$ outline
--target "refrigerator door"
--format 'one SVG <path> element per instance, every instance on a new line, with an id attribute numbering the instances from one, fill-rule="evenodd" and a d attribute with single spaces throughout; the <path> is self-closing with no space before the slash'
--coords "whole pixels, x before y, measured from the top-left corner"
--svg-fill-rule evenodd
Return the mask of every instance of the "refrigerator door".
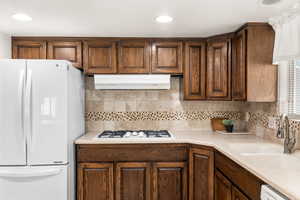
<path id="1" fill-rule="evenodd" d="M 18 200 L 22 199 L 27 200 L 67 200 L 68 198 L 68 166 L 63 165 L 63 166 L 25 167 L 0 167 L 0 199 L 7 200 Z"/>
<path id="2" fill-rule="evenodd" d="M 40 165 L 63 164 L 68 163 L 68 116 L 67 112 L 68 76 L 68 62 L 61 61 L 33 60 L 27 60 L 27 76 L 25 105 L 26 127 L 25 127 L 28 137 L 28 165 Z"/>
<path id="3" fill-rule="evenodd" d="M 16 165 L 26 165 L 26 139 L 24 131 L 23 122 L 23 113 L 24 95 L 26 64 L 25 60 L 1 60 L 0 63 L 0 165 L 5 165 L 9 166 Z"/>

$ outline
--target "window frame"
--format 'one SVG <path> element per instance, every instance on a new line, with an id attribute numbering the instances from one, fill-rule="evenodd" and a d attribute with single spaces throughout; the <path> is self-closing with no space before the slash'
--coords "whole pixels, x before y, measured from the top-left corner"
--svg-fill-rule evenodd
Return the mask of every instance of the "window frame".
<path id="1" fill-rule="evenodd" d="M 288 114 L 290 118 L 298 120 L 300 120 L 300 110 L 296 113 L 294 112 L 295 108 L 295 103 L 293 102 L 299 102 L 299 107 L 300 105 L 300 99 L 299 101 L 295 101 L 295 91 L 296 87 L 295 78 L 296 74 L 295 73 L 295 67 L 298 66 L 300 71 L 300 59 L 299 61 L 291 60 L 293 61 L 280 62 L 278 65 L 278 91 L 279 113 L 282 114 Z M 300 81 L 298 87 L 299 94 L 298 94 L 300 97 Z M 298 62 L 298 65 L 296 65 L 296 62 Z"/>

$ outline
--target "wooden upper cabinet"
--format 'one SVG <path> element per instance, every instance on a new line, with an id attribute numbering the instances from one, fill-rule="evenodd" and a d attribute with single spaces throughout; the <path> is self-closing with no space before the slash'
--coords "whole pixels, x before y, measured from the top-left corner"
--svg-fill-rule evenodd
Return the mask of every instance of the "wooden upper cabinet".
<path id="1" fill-rule="evenodd" d="M 214 156 L 213 151 L 196 148 L 191 148 L 190 150 L 189 163 L 189 200 L 214 200 L 214 190 L 213 192 L 214 184 Z"/>
<path id="2" fill-rule="evenodd" d="M 224 100 L 231 100 L 231 95 L 230 91 L 231 87 L 231 43 L 230 39 L 217 39 L 215 40 L 208 41 L 207 46 L 207 74 L 206 91 L 207 99 Z"/>
<path id="3" fill-rule="evenodd" d="M 150 168 L 150 163 L 138 162 L 126 162 L 124 163 L 117 163 L 116 166 L 116 200 L 150 200 L 150 184 L 151 186 L 150 179 L 150 173 L 151 169 Z"/>
<path id="4" fill-rule="evenodd" d="M 187 200 L 187 167 L 185 162 L 165 162 L 161 163 L 154 163 L 153 166 L 153 196 L 152 200 Z"/>
<path id="5" fill-rule="evenodd" d="M 71 62 L 73 65 L 74 66 L 78 68 L 82 68 L 82 45 L 81 41 L 49 41 L 48 44 L 47 55 L 47 59 L 67 60 Z"/>
<path id="6" fill-rule="evenodd" d="M 182 53 L 183 43 L 180 41 L 154 41 L 152 44 L 152 58 L 151 67 L 152 73 L 164 73 L 177 74 L 181 74 L 182 72 Z"/>
<path id="7" fill-rule="evenodd" d="M 84 44 L 84 51 L 83 49 L 84 55 L 83 54 L 84 59 L 84 69 L 85 73 L 90 74 L 112 74 L 117 73 L 117 42 L 113 41 L 95 40 L 97 41 L 85 41 Z"/>
<path id="8" fill-rule="evenodd" d="M 150 42 L 145 40 L 134 40 L 130 41 L 122 41 L 119 43 L 118 52 L 119 73 L 131 73 L 135 74 L 140 73 L 149 73 L 150 71 L 150 61 L 151 55 Z"/>
<path id="9" fill-rule="evenodd" d="M 275 102 L 277 95 L 277 67 L 272 63 L 275 34 L 271 26 L 265 23 L 249 23 L 244 26 L 241 29 L 235 36 L 233 42 L 233 65 L 232 76 L 233 80 L 232 93 L 233 100 L 246 100 L 250 102 Z"/>
<path id="10" fill-rule="evenodd" d="M 246 76 L 246 30 L 241 30 L 243 31 L 238 32 L 234 38 L 233 37 L 232 48 L 232 54 L 233 52 L 232 59 L 232 99 L 235 100 L 246 100 L 246 91 L 247 93 L 246 82 L 247 81 Z"/>
<path id="11" fill-rule="evenodd" d="M 232 185 L 230 181 L 221 173 L 217 170 L 216 169 L 215 176 L 215 185 L 214 189 L 215 191 L 215 200 L 238 200 L 233 198 L 232 197 Z"/>
<path id="12" fill-rule="evenodd" d="M 194 41 L 196 42 L 186 42 L 185 45 L 185 52 L 184 75 L 184 99 L 187 100 L 202 100 L 206 98 L 205 90 L 206 72 L 206 46 L 205 42 L 198 42 Z"/>
<path id="13" fill-rule="evenodd" d="M 46 41 L 29 41 L 13 40 L 12 45 L 12 58 L 15 59 L 46 59 Z"/>
<path id="14" fill-rule="evenodd" d="M 80 200 L 114 200 L 113 179 L 113 164 L 109 163 L 82 163 L 78 165 L 77 182 L 77 199 Z"/>

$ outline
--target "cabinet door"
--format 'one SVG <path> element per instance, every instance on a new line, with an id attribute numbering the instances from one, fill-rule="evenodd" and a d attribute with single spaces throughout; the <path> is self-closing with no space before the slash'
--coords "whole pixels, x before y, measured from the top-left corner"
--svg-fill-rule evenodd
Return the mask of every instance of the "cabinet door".
<path id="1" fill-rule="evenodd" d="M 185 45 L 185 58 L 184 81 L 184 99 L 189 100 L 202 100 L 206 98 L 205 91 L 206 61 L 206 57 L 205 53 L 206 51 L 204 42 L 186 42 Z"/>
<path id="2" fill-rule="evenodd" d="M 216 171 L 215 174 L 215 200 L 232 200 L 232 186 L 231 182 L 218 171 Z"/>
<path id="3" fill-rule="evenodd" d="M 80 41 L 49 41 L 48 44 L 47 59 L 67 60 L 71 62 L 73 65 L 74 66 L 78 68 L 82 68 L 82 45 Z"/>
<path id="4" fill-rule="evenodd" d="M 212 151 L 202 149 L 192 148 L 190 149 L 189 162 L 189 200 L 213 200 L 214 196 L 214 156 Z"/>
<path id="5" fill-rule="evenodd" d="M 112 200 L 114 199 L 113 194 L 114 194 L 113 187 L 113 164 L 109 163 L 105 164 L 91 163 L 81 163 L 78 168 L 77 187 L 77 196 L 78 200 Z"/>
<path id="6" fill-rule="evenodd" d="M 153 168 L 153 200 L 186 200 L 187 198 L 187 170 L 186 163 L 182 162 L 168 162 L 166 163 L 154 163 Z"/>
<path id="7" fill-rule="evenodd" d="M 12 50 L 13 50 L 12 54 L 12 58 L 15 59 L 46 59 L 46 41 L 16 41 L 16 40 L 12 42 Z"/>
<path id="8" fill-rule="evenodd" d="M 133 74 L 142 73 L 149 73 L 150 71 L 150 45 L 148 41 L 142 40 L 137 40 L 135 41 L 121 41 L 119 45 L 119 60 L 118 58 L 119 64 L 119 73 L 135 73 Z"/>
<path id="9" fill-rule="evenodd" d="M 231 98 L 230 90 L 231 86 L 230 82 L 231 78 L 231 56 L 230 54 L 231 50 L 230 39 L 226 39 L 222 40 L 210 41 L 208 42 L 207 53 L 207 91 L 206 89 L 208 99 L 230 100 Z"/>
<path id="10" fill-rule="evenodd" d="M 117 59 L 116 46 L 116 42 L 112 41 L 103 41 L 99 40 L 101 41 L 85 41 L 84 44 L 84 69 L 85 73 L 90 74 L 112 74 L 117 73 Z"/>
<path id="11" fill-rule="evenodd" d="M 117 163 L 116 168 L 116 200 L 150 200 L 150 163 L 146 163 L 142 162 L 133 163 L 129 162 L 131 163 Z"/>
<path id="12" fill-rule="evenodd" d="M 240 32 L 234 37 L 233 42 L 233 47 L 232 74 L 232 99 L 235 100 L 246 100 L 246 30 L 243 30 Z"/>
<path id="13" fill-rule="evenodd" d="M 163 41 L 159 42 L 153 42 L 152 45 L 152 63 L 151 61 L 152 69 L 152 73 L 162 73 L 181 74 L 182 72 L 182 42 L 178 41 Z"/>
<path id="14" fill-rule="evenodd" d="M 251 200 L 245 196 L 239 189 L 233 186 L 232 189 L 232 200 Z"/>

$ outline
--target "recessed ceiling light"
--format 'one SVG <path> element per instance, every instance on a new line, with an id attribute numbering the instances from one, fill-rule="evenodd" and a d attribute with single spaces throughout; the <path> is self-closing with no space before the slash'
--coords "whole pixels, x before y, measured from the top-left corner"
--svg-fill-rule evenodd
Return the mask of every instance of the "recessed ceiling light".
<path id="1" fill-rule="evenodd" d="M 263 6 L 272 6 L 277 4 L 283 1 L 281 0 L 260 0 L 260 4 Z"/>
<path id="2" fill-rule="evenodd" d="M 292 10 L 293 9 L 297 10 L 300 6 L 300 2 L 298 2 L 292 6 Z"/>
<path id="3" fill-rule="evenodd" d="M 29 15 L 22 13 L 19 13 L 12 15 L 12 17 L 14 20 L 21 21 L 25 21 L 23 22 L 28 21 L 32 21 L 32 19 Z"/>
<path id="4" fill-rule="evenodd" d="M 169 23 L 173 21 L 173 18 L 169 16 L 165 15 L 160 16 L 156 17 L 156 19 L 155 20 L 160 23 Z"/>

